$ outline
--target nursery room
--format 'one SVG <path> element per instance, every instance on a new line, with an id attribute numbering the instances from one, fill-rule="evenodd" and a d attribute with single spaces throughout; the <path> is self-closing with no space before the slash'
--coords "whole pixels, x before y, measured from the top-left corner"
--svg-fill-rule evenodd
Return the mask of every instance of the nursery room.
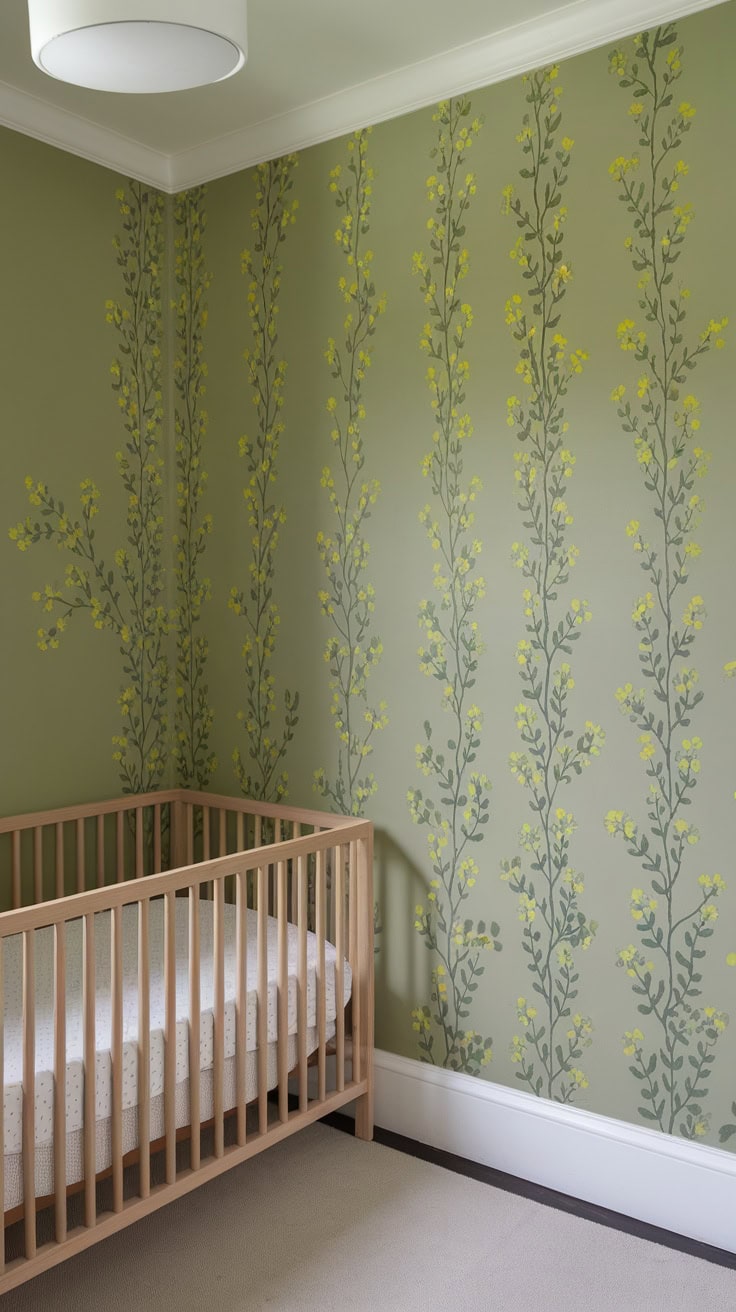
<path id="1" fill-rule="evenodd" d="M 0 154 L 5 180 L 2 343 L 5 406 L 0 849 L 0 1187 L 5 1201 L 0 1291 L 7 1309 L 325 1310 L 695 1312 L 736 1308 L 736 684 L 733 258 L 736 0 L 402 1 L 8 0 L 0 16 Z"/>

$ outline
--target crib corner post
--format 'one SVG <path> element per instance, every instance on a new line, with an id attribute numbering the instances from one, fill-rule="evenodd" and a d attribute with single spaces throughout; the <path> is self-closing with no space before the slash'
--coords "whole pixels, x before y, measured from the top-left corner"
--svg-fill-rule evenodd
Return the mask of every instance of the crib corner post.
<path id="1" fill-rule="evenodd" d="M 360 1031 L 357 1038 L 360 1049 L 360 1072 L 367 1085 L 366 1092 L 356 1100 L 355 1137 L 368 1141 L 372 1140 L 374 1128 L 374 938 L 373 875 L 373 830 L 371 825 L 368 835 L 357 842 L 357 936 L 358 952 L 356 988 L 359 994 Z"/>
<path id="2" fill-rule="evenodd" d="M 187 865 L 187 807 L 185 801 L 177 799 L 171 802 L 170 810 L 171 844 L 171 868 L 176 870 Z"/>

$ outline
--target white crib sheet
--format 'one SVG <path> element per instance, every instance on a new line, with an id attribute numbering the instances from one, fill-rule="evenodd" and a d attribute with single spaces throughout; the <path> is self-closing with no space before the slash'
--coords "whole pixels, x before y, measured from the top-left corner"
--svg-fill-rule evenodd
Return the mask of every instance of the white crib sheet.
<path id="1" fill-rule="evenodd" d="M 36 1016 L 35 1071 L 35 1141 L 38 1149 L 53 1143 L 54 1050 L 53 1005 L 53 930 L 44 928 L 35 934 Z M 19 1154 L 22 1146 L 22 943 L 19 935 L 5 940 L 4 967 L 5 1006 L 4 1149 L 6 1156 Z M 67 1137 L 80 1130 L 83 1123 L 82 921 L 71 922 L 67 926 L 66 996 L 67 1004 L 66 1104 Z M 95 916 L 96 994 L 96 1120 L 108 1121 L 112 1111 L 111 1053 L 111 914 L 106 911 Z M 137 958 L 138 915 L 136 905 L 123 908 L 123 1111 L 136 1107 L 138 1098 L 137 1057 L 138 1019 Z M 150 903 L 150 1088 L 152 1100 L 162 1094 L 164 1077 L 164 902 L 157 900 Z M 176 1086 L 189 1082 L 188 899 L 176 898 Z M 201 900 L 201 1019 L 200 1070 L 211 1071 L 213 1060 L 213 903 Z M 235 1050 L 235 907 L 225 905 L 225 1058 L 231 1068 Z M 278 928 L 276 919 L 268 917 L 268 979 L 267 1028 L 269 1084 L 273 1086 L 277 1029 Z M 257 1045 L 257 914 L 249 910 L 247 921 L 247 1051 L 255 1052 Z M 316 983 L 317 939 L 310 933 L 307 948 L 307 1000 L 308 1050 L 316 1047 Z M 288 926 L 288 1031 L 293 1037 L 297 1030 L 297 975 L 298 929 Z M 335 948 L 327 942 L 325 981 L 327 1023 L 333 1033 L 335 1019 Z M 344 962 L 344 1006 L 350 998 L 352 979 L 348 961 Z M 252 1097 L 256 1060 L 249 1060 L 247 1075 Z M 296 1061 L 296 1041 L 289 1042 L 290 1064 Z"/>

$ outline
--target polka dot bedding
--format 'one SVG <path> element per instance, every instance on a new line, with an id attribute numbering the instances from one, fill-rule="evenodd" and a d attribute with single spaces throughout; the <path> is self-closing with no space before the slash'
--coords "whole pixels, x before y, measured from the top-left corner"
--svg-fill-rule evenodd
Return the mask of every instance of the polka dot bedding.
<path id="1" fill-rule="evenodd" d="M 53 996 L 54 963 L 53 930 L 49 928 L 35 934 L 35 1084 L 36 1196 L 53 1193 L 54 1019 Z M 22 946 L 19 935 L 6 939 L 4 956 L 5 1038 L 4 1099 L 5 1210 L 23 1202 L 22 1161 Z M 78 920 L 67 925 L 66 996 L 66 1090 L 67 1184 L 83 1179 L 82 1156 L 83 1096 L 82 922 Z M 111 1068 L 111 914 L 103 911 L 95 916 L 95 992 L 97 1172 L 111 1164 L 112 1073 Z M 137 1146 L 138 1059 L 138 915 L 135 903 L 123 909 L 123 1152 Z M 164 917 L 162 900 L 150 901 L 150 1056 L 151 1140 L 163 1135 L 164 1035 Z M 176 898 L 176 1126 L 189 1124 L 189 1026 L 188 899 Z M 213 903 L 200 901 L 201 960 L 200 1092 L 202 1121 L 212 1116 L 214 1036 Z M 226 1110 L 235 1105 L 235 907 L 225 905 L 225 975 L 224 1090 Z M 257 914 L 249 910 L 247 924 L 246 1084 L 248 1101 L 257 1094 Z M 267 1064 L 268 1088 L 277 1084 L 277 1021 L 278 927 L 275 919 L 268 917 Z M 288 925 L 288 1060 L 290 1070 L 297 1062 L 297 985 L 298 929 Z M 317 1047 L 317 939 L 310 933 L 307 945 L 307 1050 Z M 326 944 L 325 990 L 328 1038 L 335 1033 L 335 947 Z M 349 1001 L 352 983 L 350 965 L 344 962 L 344 1005 Z"/>

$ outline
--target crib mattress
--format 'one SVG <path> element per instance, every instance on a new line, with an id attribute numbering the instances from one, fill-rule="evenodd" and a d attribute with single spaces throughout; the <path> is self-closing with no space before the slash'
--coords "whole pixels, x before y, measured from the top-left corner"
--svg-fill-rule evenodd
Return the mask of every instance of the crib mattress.
<path id="1" fill-rule="evenodd" d="M 53 931 L 45 928 L 35 935 L 36 1040 L 35 1045 L 35 1141 L 40 1162 L 52 1163 L 54 1090 Z M 5 940 L 4 967 L 5 1008 L 4 1151 L 7 1159 L 19 1156 L 22 1143 L 22 943 L 19 935 Z M 82 920 L 67 925 L 66 996 L 66 1127 L 69 1147 L 81 1138 L 84 1093 L 82 981 Z M 136 904 L 123 911 L 123 1105 L 125 1150 L 136 1145 L 135 1131 L 138 1090 L 138 917 Z M 108 1138 L 112 1109 L 111 1048 L 111 912 L 95 915 L 96 997 L 96 1119 L 98 1123 L 98 1149 Z M 164 902 L 157 900 L 150 903 L 150 1054 L 151 1138 L 157 1137 L 164 1084 Z M 177 1125 L 187 1123 L 189 1055 L 188 899 L 176 899 L 176 1051 Z M 200 901 L 201 1020 L 200 1041 L 202 1120 L 211 1115 L 214 1038 L 213 903 Z M 235 907 L 225 905 L 225 1106 L 234 1107 L 235 1002 L 236 990 L 235 950 L 236 932 Z M 267 1067 L 269 1088 L 276 1083 L 278 924 L 268 917 Z M 247 969 L 246 1050 L 255 1055 L 257 1042 L 257 914 L 247 912 Z M 289 1066 L 296 1064 L 298 929 L 288 926 L 288 1002 Z M 317 1045 L 317 938 L 307 935 L 307 1048 L 311 1052 Z M 325 978 L 326 1014 L 330 1034 L 335 1031 L 336 949 L 327 942 Z M 247 1097 L 254 1096 L 257 1085 L 257 1057 L 246 1060 Z M 345 961 L 343 1007 L 349 999 L 352 981 L 350 967 Z M 52 1190 L 37 1180 L 37 1194 Z M 5 1208 L 16 1204 L 9 1200 L 6 1186 Z"/>

